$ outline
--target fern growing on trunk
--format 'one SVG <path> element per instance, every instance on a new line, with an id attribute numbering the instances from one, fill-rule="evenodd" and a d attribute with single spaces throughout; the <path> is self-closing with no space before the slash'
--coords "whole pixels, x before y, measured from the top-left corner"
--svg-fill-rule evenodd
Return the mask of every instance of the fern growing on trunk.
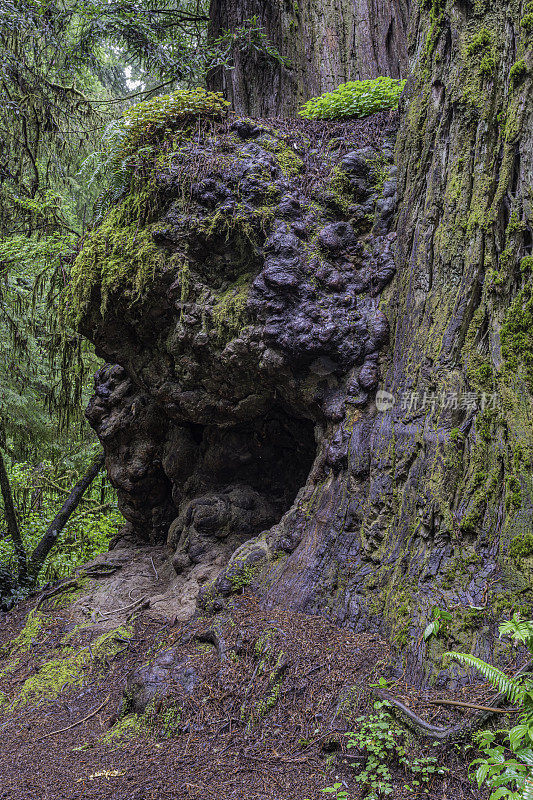
<path id="1" fill-rule="evenodd" d="M 529 677 L 525 669 L 515 677 L 510 677 L 497 668 L 470 654 L 451 652 L 446 654 L 464 665 L 476 668 L 488 681 L 514 705 L 521 708 L 519 723 L 508 731 L 499 731 L 495 733 L 488 730 L 477 735 L 477 743 L 484 757 L 475 760 L 471 765 L 476 767 L 475 779 L 480 787 L 485 782 L 492 791 L 490 800 L 499 800 L 503 798 L 510 800 L 533 800 L 533 678 Z M 523 644 L 533 656 L 533 621 L 522 621 L 516 612 L 510 621 L 499 626 L 500 636 L 511 636 L 515 642 Z M 504 733 L 507 746 L 497 743 L 497 733 Z M 508 757 L 509 749 L 513 755 Z"/>

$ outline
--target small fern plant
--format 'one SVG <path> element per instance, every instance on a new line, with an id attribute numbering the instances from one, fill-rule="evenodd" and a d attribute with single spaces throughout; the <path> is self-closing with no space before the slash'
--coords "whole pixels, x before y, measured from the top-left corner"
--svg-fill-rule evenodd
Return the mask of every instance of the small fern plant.
<path id="1" fill-rule="evenodd" d="M 476 768 L 474 778 L 479 787 L 485 783 L 492 791 L 489 800 L 533 800 L 533 679 L 525 672 L 515 677 L 509 677 L 499 669 L 470 654 L 452 652 L 445 654 L 462 664 L 475 668 L 514 705 L 521 709 L 518 724 L 508 731 L 491 732 L 487 731 L 477 734 L 477 744 L 484 757 L 477 759 L 470 765 Z M 533 621 L 522 621 L 516 612 L 510 621 L 499 626 L 500 637 L 509 636 L 517 643 L 523 644 L 533 656 Z M 498 736 L 504 734 L 504 744 L 498 744 Z"/>

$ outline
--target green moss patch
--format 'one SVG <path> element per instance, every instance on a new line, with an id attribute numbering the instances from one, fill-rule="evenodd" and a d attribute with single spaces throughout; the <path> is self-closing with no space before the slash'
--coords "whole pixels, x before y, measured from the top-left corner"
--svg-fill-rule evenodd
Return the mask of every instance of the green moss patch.
<path id="1" fill-rule="evenodd" d="M 181 90 L 138 103 L 124 112 L 122 119 L 122 137 L 116 153 L 117 158 L 126 158 L 136 154 L 141 148 L 160 143 L 163 138 L 191 123 L 200 117 L 219 118 L 225 115 L 230 105 L 219 92 L 209 92 L 202 88 L 189 90 Z"/>
<path id="2" fill-rule="evenodd" d="M 501 332 L 501 341 L 502 353 L 507 370 L 511 373 L 522 371 L 526 380 L 529 390 L 533 392 L 533 299 L 531 287 L 525 287 L 512 304 L 507 313 Z"/>
<path id="3" fill-rule="evenodd" d="M 512 539 L 509 550 L 511 557 L 517 560 L 533 556 L 533 533 L 522 533 Z"/>
<path id="4" fill-rule="evenodd" d="M 212 310 L 212 317 L 220 339 L 229 336 L 230 339 L 236 334 L 240 332 L 248 320 L 246 309 L 247 300 L 250 286 L 249 285 L 250 276 L 244 276 L 224 293 L 222 295 Z"/>
<path id="5" fill-rule="evenodd" d="M 26 679 L 19 692 L 9 703 L 8 710 L 12 711 L 29 703 L 34 703 L 44 700 L 52 700 L 59 696 L 66 688 L 73 688 L 83 685 L 87 674 L 90 670 L 101 665 L 114 656 L 123 647 L 123 643 L 133 635 L 133 626 L 122 626 L 116 629 L 101 635 L 92 643 L 77 649 L 64 643 L 59 649 L 56 657 L 47 661 L 41 665 L 35 674 Z"/>
<path id="6" fill-rule="evenodd" d="M 162 269 L 168 254 L 164 249 L 154 244 L 153 237 L 157 225 L 146 224 L 150 203 L 154 202 L 153 191 L 149 186 L 142 191 L 133 195 L 109 211 L 102 225 L 90 234 L 74 264 L 65 303 L 68 316 L 78 322 L 91 300 L 94 289 L 99 288 L 102 314 L 105 310 L 110 294 L 119 289 L 128 295 L 131 303 L 140 298 L 145 287 L 154 277 L 157 270 Z"/>

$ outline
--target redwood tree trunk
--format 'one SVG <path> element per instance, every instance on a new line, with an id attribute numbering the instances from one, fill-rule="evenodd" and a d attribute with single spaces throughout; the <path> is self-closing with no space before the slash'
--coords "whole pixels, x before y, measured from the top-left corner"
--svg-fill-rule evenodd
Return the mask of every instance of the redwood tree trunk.
<path id="1" fill-rule="evenodd" d="M 218 71 L 211 76 L 211 87 L 224 90 L 238 113 L 260 116 L 292 116 L 302 102 L 349 80 L 377 77 L 381 75 L 404 76 L 407 66 L 407 33 L 409 0 L 337 0 L 325 3 L 308 0 L 289 2 L 283 0 L 213 0 L 211 4 L 211 35 L 214 39 L 224 30 L 233 31 L 247 20 L 257 16 L 270 41 L 287 60 L 287 65 L 282 66 L 272 58 L 236 49 L 234 53 L 234 69 Z"/>
<path id="2" fill-rule="evenodd" d="M 102 439 L 128 522 L 139 531 L 151 519 L 150 536 L 164 534 L 174 513 L 169 536 L 179 574 L 202 561 L 213 533 L 224 540 L 214 571 L 232 549 L 228 566 L 201 591 L 204 605 L 216 611 L 232 588 L 253 576 L 264 601 L 330 615 L 357 630 L 386 632 L 401 653 L 395 669 L 423 682 L 446 649 L 470 650 L 487 659 L 494 655 L 498 622 L 515 610 L 533 615 L 533 423 L 533 259 L 532 255 L 533 107 L 531 91 L 533 16 L 525 3 L 506 1 L 424 0 L 411 8 L 409 60 L 413 71 L 402 103 L 394 171 L 377 181 L 391 154 L 387 138 L 371 140 L 382 152 L 363 150 L 332 156 L 318 186 L 302 180 L 291 138 L 271 139 L 269 131 L 241 123 L 217 161 L 208 142 L 205 163 L 210 179 L 194 187 L 195 215 L 185 208 L 188 226 L 172 211 L 155 235 L 165 248 L 191 236 L 187 305 L 173 263 L 157 277 L 143 305 L 127 308 L 121 291 L 102 318 L 97 286 L 83 325 L 103 355 L 123 366 L 102 371 L 88 416 Z M 235 71 L 222 76 L 238 110 L 258 114 L 290 113 L 302 97 L 363 73 L 360 61 L 329 20 L 337 7 L 327 2 L 319 24 L 311 25 L 311 6 L 291 10 L 300 17 L 292 42 L 305 69 L 285 73 L 278 65 L 238 54 Z M 218 225 L 222 208 L 237 208 L 235 227 L 269 193 L 274 180 L 256 190 L 266 164 L 285 171 L 261 240 L 255 252 Z M 286 7 L 245 3 L 213 6 L 213 31 L 233 27 L 256 12 L 269 34 L 285 31 Z M 238 325 L 227 341 L 203 324 L 214 312 L 231 317 L 229 301 L 244 287 L 255 325 Z M 453 613 L 438 636 L 424 641 L 423 632 L 438 608 Z M 383 72 L 382 26 L 379 36 L 360 34 Z M 391 409 L 376 402 L 379 361 L 382 385 L 397 401 Z M 458 665 L 437 677 L 443 683 L 464 678 Z M 355 305 L 347 324 L 359 323 L 348 335 L 341 300 Z M 395 232 L 390 230 L 397 178 L 399 204 Z M 315 463 L 310 467 L 310 419 L 317 444 Z M 313 152 L 328 161 L 330 150 L 325 139 Z M 235 282 L 241 251 L 248 271 Z M 242 203 L 243 175 L 248 177 L 248 205 Z M 290 57 L 282 35 L 270 37 Z M 387 349 L 383 313 L 392 333 Z M 347 357 L 360 336 L 361 353 Z M 354 188 L 353 202 L 345 202 L 347 187 Z M 202 250 L 206 230 L 214 236 Z"/>
<path id="3" fill-rule="evenodd" d="M 485 658 L 493 658 L 498 622 L 516 610 L 531 617 L 533 578 L 533 436 L 531 348 L 533 344 L 532 213 L 533 158 L 532 45 L 533 24 L 523 23 L 525 3 L 498 2 L 475 4 L 435 0 L 412 12 L 410 56 L 414 67 L 401 108 L 401 123 L 396 148 L 400 195 L 396 259 L 397 273 L 381 305 L 391 323 L 391 344 L 382 363 L 382 386 L 397 398 L 392 412 L 381 413 L 371 404 L 353 428 L 350 447 L 357 457 L 347 471 L 330 480 L 314 498 L 314 514 L 288 520 L 287 526 L 300 526 L 301 543 L 275 577 L 269 593 L 275 600 L 291 598 L 298 607 L 316 611 L 328 607 L 340 620 L 367 629 L 384 621 L 394 642 L 408 649 L 407 669 L 422 680 L 445 648 L 467 649 Z M 421 635 L 434 607 L 454 612 L 441 637 L 424 642 Z M 354 470 L 366 452 L 368 468 Z"/>

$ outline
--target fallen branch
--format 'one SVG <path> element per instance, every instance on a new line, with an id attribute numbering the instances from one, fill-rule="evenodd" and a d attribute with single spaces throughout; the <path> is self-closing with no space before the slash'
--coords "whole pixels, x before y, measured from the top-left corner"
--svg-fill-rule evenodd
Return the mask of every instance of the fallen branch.
<path id="1" fill-rule="evenodd" d="M 133 608 L 141 603 L 147 602 L 149 598 L 147 596 L 143 596 L 126 606 L 115 609 L 105 612 L 98 611 L 99 615 L 103 617 L 109 616 L 124 611 L 126 611 Z"/>
<path id="2" fill-rule="evenodd" d="M 442 705 L 455 706 L 465 708 L 469 708 L 488 712 L 505 714 L 518 713 L 519 709 L 504 709 L 482 705 L 443 699 L 445 700 L 430 700 L 424 701 L 429 704 L 436 705 Z"/>
<path id="3" fill-rule="evenodd" d="M 71 491 L 57 483 L 49 479 L 44 483 L 33 488 L 39 490 L 54 489 L 60 492 L 65 495 L 70 495 Z M 85 503 L 94 504 L 98 502 L 92 498 L 88 497 L 82 497 L 80 502 Z"/>
<path id="4" fill-rule="evenodd" d="M 500 693 L 491 700 L 491 706 L 475 715 L 472 719 L 454 726 L 446 727 L 435 726 L 425 721 L 404 704 L 383 690 L 374 689 L 375 694 L 399 711 L 409 726 L 422 735 L 443 740 L 454 738 L 460 739 L 485 724 L 506 700 L 506 693 Z M 516 678 L 533 671 L 533 661 L 529 661 L 512 677 Z"/>
<path id="5" fill-rule="evenodd" d="M 99 707 L 82 719 L 68 726 L 48 733 L 34 740 L 34 742 L 38 742 L 45 738 L 70 730 L 82 724 L 90 719 L 96 715 L 107 703 L 110 699 L 110 694 Z"/>
<path id="6" fill-rule="evenodd" d="M 111 503 L 106 503 L 101 505 L 95 506 L 85 509 L 76 515 L 76 520 L 89 514 L 101 513 L 107 510 L 111 507 Z"/>

